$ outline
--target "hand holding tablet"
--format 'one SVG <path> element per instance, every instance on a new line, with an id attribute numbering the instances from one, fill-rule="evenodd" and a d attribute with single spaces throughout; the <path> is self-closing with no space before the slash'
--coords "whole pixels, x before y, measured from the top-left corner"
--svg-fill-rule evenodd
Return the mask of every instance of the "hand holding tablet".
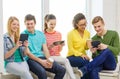
<path id="1" fill-rule="evenodd" d="M 101 42 L 99 41 L 92 41 L 91 44 L 93 47 L 94 48 L 98 48 L 98 44 L 99 46 Z"/>
<path id="2" fill-rule="evenodd" d="M 64 41 L 55 41 L 57 42 L 53 42 L 53 45 L 57 46 L 55 45 L 60 45 L 64 43 Z"/>
<path id="3" fill-rule="evenodd" d="M 20 37 L 19 41 L 23 42 L 21 43 L 23 44 L 25 40 L 28 40 L 28 34 L 21 34 Z"/>

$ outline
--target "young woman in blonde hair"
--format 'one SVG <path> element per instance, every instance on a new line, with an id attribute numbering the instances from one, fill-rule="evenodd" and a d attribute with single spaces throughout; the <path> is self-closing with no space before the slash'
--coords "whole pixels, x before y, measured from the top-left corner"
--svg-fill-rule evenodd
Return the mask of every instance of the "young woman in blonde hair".
<path id="1" fill-rule="evenodd" d="M 25 49 L 28 45 L 28 43 L 26 40 L 23 44 L 24 45 L 24 49 L 23 49 L 21 49 L 21 47 L 23 48 L 22 45 L 22 43 L 23 42 L 19 41 L 20 28 L 19 21 L 16 17 L 13 16 L 9 18 L 8 21 L 7 29 L 8 29 L 7 33 L 4 34 L 4 53 L 5 67 L 7 72 L 20 76 L 21 79 L 33 79 L 29 71 L 29 69 L 28 65 L 24 59 L 23 54 L 21 54 L 27 52 L 27 50 L 25 50 Z"/>

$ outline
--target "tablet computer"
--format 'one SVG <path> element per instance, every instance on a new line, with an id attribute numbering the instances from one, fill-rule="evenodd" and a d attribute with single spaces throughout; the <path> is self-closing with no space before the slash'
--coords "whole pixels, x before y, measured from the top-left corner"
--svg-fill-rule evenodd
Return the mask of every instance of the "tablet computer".
<path id="1" fill-rule="evenodd" d="M 54 46 L 59 45 L 64 43 L 64 41 L 57 41 L 52 43 L 54 44 L 52 45 L 56 45 Z"/>
<path id="2" fill-rule="evenodd" d="M 98 45 L 102 42 L 98 41 L 92 41 L 91 43 L 93 47 L 94 48 L 98 48 Z"/>
<path id="3" fill-rule="evenodd" d="M 28 34 L 21 34 L 20 37 L 19 41 L 22 41 L 22 43 L 26 40 L 28 40 Z"/>

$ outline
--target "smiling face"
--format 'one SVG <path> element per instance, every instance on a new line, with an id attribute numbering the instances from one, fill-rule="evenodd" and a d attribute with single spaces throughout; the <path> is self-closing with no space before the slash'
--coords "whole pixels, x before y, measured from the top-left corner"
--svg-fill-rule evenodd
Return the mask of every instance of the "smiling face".
<path id="1" fill-rule="evenodd" d="M 83 19 L 79 21 L 76 25 L 78 28 L 77 29 L 82 32 L 84 32 L 85 29 L 87 24 L 86 19 Z"/>
<path id="2" fill-rule="evenodd" d="M 98 22 L 93 24 L 95 30 L 100 37 L 103 33 L 105 29 L 104 28 L 104 23 L 102 21 L 98 21 Z"/>
<path id="3" fill-rule="evenodd" d="M 16 20 L 12 20 L 14 21 L 10 23 L 12 24 L 10 25 L 12 33 L 13 33 L 17 32 L 20 27 L 19 24 L 20 23 Z"/>
<path id="4" fill-rule="evenodd" d="M 46 23 L 48 27 L 48 29 L 53 30 L 55 28 L 56 24 L 56 19 L 51 19 L 47 22 Z"/>
<path id="5" fill-rule="evenodd" d="M 30 33 L 34 33 L 35 27 L 35 21 L 33 20 L 26 20 L 25 23 L 27 29 Z"/>

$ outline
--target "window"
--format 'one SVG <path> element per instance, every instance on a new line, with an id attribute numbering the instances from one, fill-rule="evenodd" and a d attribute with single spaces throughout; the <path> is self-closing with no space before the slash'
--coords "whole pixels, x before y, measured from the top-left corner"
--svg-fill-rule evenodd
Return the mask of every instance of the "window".
<path id="1" fill-rule="evenodd" d="M 86 14 L 86 0 L 51 0 L 49 1 L 50 5 L 49 3 L 50 6 L 49 13 L 51 13 L 55 15 L 57 20 L 56 26 L 56 30 L 57 30 L 62 33 L 62 37 L 64 41 L 65 39 L 65 43 L 66 43 L 64 47 L 63 48 L 61 55 L 64 57 L 66 56 L 67 52 L 67 40 L 66 42 L 67 37 L 67 33 L 71 30 L 73 29 L 72 22 L 73 18 L 76 14 L 80 12 L 84 14 Z"/>
<path id="2" fill-rule="evenodd" d="M 25 15 L 30 14 L 31 14 L 35 15 L 37 23 L 36 25 L 36 29 L 41 30 L 42 30 L 42 22 L 41 18 L 42 20 L 42 14 L 41 16 L 42 12 L 42 8 L 41 1 L 43 0 L 0 0 L 0 5 L 1 3 L 0 8 L 0 12 L 1 16 L 3 14 L 0 19 L 1 22 L 3 21 L 3 25 L 2 24 L 2 23 L 0 24 L 2 27 L 1 26 L 0 36 L 2 39 L 3 35 L 1 34 L 6 33 L 7 29 L 7 22 L 10 16 L 15 16 L 19 19 L 20 23 L 20 31 L 22 32 L 26 28 L 24 24 L 24 19 Z M 3 55 L 3 51 L 1 54 L 0 52 L 0 72 L 4 72 L 4 67 L 3 64 L 4 66 L 3 58 L 1 57 L 5 57 Z M 1 45 L 2 47 L 0 48 L 2 52 L 3 50 L 3 41 L 1 38 L 0 42 L 1 41 L 0 43 L 2 43 Z M 3 19 L 2 21 L 2 17 L 3 17 Z M 2 10 L 3 8 L 3 12 Z"/>
<path id="3" fill-rule="evenodd" d="M 7 25 L 7 22 L 9 17 L 11 16 L 15 16 L 19 19 L 20 23 L 20 25 L 21 31 L 20 29 L 21 33 L 26 28 L 24 24 L 24 18 L 27 14 L 31 14 L 35 15 L 37 23 L 36 24 L 36 29 L 42 30 L 41 29 L 42 25 L 41 27 L 42 22 L 41 24 L 42 20 L 41 22 L 41 0 L 3 0 L 3 19 L 4 33 L 6 32 L 7 28 L 6 29 Z"/>

